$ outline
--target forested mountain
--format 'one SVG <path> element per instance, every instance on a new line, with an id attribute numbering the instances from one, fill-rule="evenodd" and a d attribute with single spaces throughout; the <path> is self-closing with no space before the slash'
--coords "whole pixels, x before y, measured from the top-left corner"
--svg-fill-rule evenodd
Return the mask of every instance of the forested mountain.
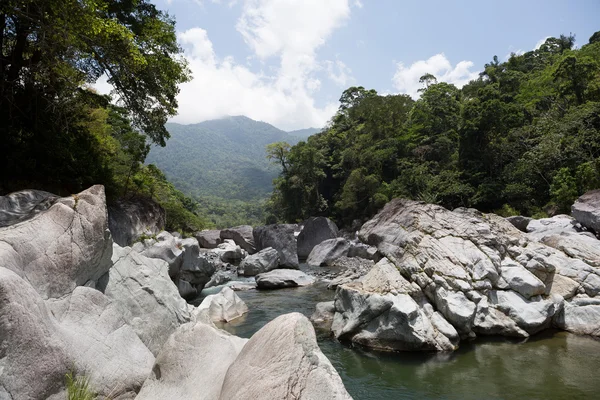
<path id="1" fill-rule="evenodd" d="M 281 170 L 266 158 L 266 145 L 274 142 L 285 141 L 294 144 L 301 140 L 269 124 L 241 116 L 235 116 L 188 125 L 170 123 L 166 125 L 171 137 L 165 147 L 153 147 L 145 162 L 156 164 L 179 189 L 190 195 L 197 197 L 211 196 L 231 200 L 241 200 L 246 201 L 266 198 L 272 191 L 272 182 Z"/>
<path id="2" fill-rule="evenodd" d="M 367 218 L 394 197 L 406 197 L 444 205 L 449 208 L 462 206 L 509 215 L 517 213 L 538 216 L 567 211 L 576 197 L 587 190 L 600 187 L 600 31 L 579 49 L 574 49 L 574 36 L 547 39 L 539 49 L 520 55 L 513 54 L 508 61 L 501 63 L 495 56 L 477 79 L 459 89 L 428 74 L 420 78 L 423 85 L 420 98 L 416 101 L 405 95 L 380 96 L 373 90 L 353 86 L 343 93 L 339 110 L 326 130 L 280 154 L 279 161 L 284 167 L 269 205 L 270 211 L 282 220 L 293 221 L 316 215 L 328 215 L 345 224 L 356 218 Z"/>
<path id="3" fill-rule="evenodd" d="M 307 128 L 303 129 L 297 130 L 287 132 L 291 135 L 302 139 L 306 139 L 310 136 L 320 132 L 324 129 L 321 128 Z"/>

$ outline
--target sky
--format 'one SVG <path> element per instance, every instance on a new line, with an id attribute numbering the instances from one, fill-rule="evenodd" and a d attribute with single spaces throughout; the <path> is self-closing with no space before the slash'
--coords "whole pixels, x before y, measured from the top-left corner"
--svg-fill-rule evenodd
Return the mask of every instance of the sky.
<path id="1" fill-rule="evenodd" d="M 476 76 L 496 54 L 502 62 L 513 52 L 518 53 L 534 49 L 548 37 L 572 33 L 576 35 L 576 46 L 584 45 L 595 31 L 600 30 L 600 0 L 453 0 L 151 0 L 155 5 L 175 18 L 178 37 L 193 76 L 193 80 L 180 86 L 178 115 L 170 121 L 187 124 L 233 115 L 244 115 L 256 120 L 264 121 L 284 130 L 324 126 L 336 112 L 342 92 L 350 86 L 363 86 L 383 94 L 406 93 L 416 98 L 420 87 L 419 78 L 429 72 L 441 80 L 460 87 Z"/>

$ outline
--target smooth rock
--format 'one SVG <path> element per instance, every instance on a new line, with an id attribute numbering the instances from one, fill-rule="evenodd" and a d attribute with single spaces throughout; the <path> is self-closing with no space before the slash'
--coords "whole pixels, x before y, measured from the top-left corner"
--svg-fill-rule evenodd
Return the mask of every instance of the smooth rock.
<path id="1" fill-rule="evenodd" d="M 222 232 L 219 230 L 206 230 L 197 232 L 193 235 L 197 240 L 201 248 L 212 249 L 217 248 L 219 244 L 223 242 L 220 236 Z"/>
<path id="2" fill-rule="evenodd" d="M 294 235 L 296 225 L 275 224 L 255 228 L 253 232 L 254 240 L 257 250 L 262 250 L 266 248 L 271 247 L 278 251 L 280 259 L 280 268 L 299 269 L 296 239 Z"/>
<path id="3" fill-rule="evenodd" d="M 111 266 L 112 242 L 108 228 L 105 198 L 103 185 L 96 185 L 76 195 L 59 199 L 48 209 L 21 223 L 0 229 L 0 257 L 3 266 L 13 271 L 30 283 L 43 299 L 62 297 L 69 294 L 78 286 L 82 286 L 91 281 L 97 281 Z"/>
<path id="4" fill-rule="evenodd" d="M 588 192 L 578 198 L 571 208 L 571 215 L 582 225 L 592 230 L 597 234 L 600 234 L 600 189 L 596 189 Z"/>
<path id="5" fill-rule="evenodd" d="M 248 308 L 246 305 L 232 289 L 228 287 L 223 287 L 219 293 L 217 294 L 207 296 L 198 307 L 197 311 L 205 310 L 212 321 L 219 322 L 229 322 L 243 315 L 248 312 Z"/>
<path id="6" fill-rule="evenodd" d="M 221 230 L 220 235 L 221 240 L 229 239 L 233 240 L 235 244 L 239 246 L 249 254 L 254 254 L 256 251 L 256 247 L 254 241 L 253 230 L 252 226 L 248 225 L 244 225 Z"/>
<path id="7" fill-rule="evenodd" d="M 223 388 L 219 400 L 291 399 L 351 399 L 336 371 L 318 347 L 314 329 L 306 317 L 298 313 L 292 313 L 277 317 L 252 336 L 228 370 L 223 383 Z"/>
<path id="8" fill-rule="evenodd" d="M 125 321 L 131 325 L 140 338 L 154 354 L 158 354 L 163 344 L 167 339 L 180 325 L 193 320 L 192 309 L 180 296 L 176 287 L 168 276 L 168 264 L 161 260 L 147 258 L 128 248 L 122 248 L 115 244 L 113 258 L 114 264 L 107 275 L 98 283 L 98 288 L 104 292 L 109 298 L 121 305 Z"/>
<path id="9" fill-rule="evenodd" d="M 157 357 L 151 373 L 136 399 L 143 400 L 187 399 L 192 400 L 213 400 L 219 398 L 226 373 L 248 340 L 243 339 L 229 334 L 206 322 L 199 321 L 195 323 L 189 323 L 181 326 L 170 336 Z"/>
<path id="10" fill-rule="evenodd" d="M 244 276 L 253 276 L 276 269 L 279 265 L 279 253 L 274 249 L 269 247 L 253 255 L 247 257 L 240 263 L 240 269 L 243 273 Z"/>
<path id="11" fill-rule="evenodd" d="M 335 223 L 324 217 L 312 217 L 304 222 L 304 226 L 297 238 L 298 257 L 304 259 L 308 257 L 314 247 L 324 241 L 338 237 L 339 231 Z"/>
<path id="12" fill-rule="evenodd" d="M 248 255 L 244 250 L 243 250 L 230 239 L 225 239 L 223 243 L 219 244 L 214 251 L 220 256 L 221 261 L 228 263 L 232 262 L 235 263 L 239 262 Z"/>
<path id="13" fill-rule="evenodd" d="M 266 290 L 271 289 L 278 289 L 302 286 L 306 286 L 314 283 L 315 279 L 301 271 L 284 269 L 276 269 L 269 272 L 260 274 L 255 277 L 257 288 Z"/>
<path id="14" fill-rule="evenodd" d="M 519 230 L 523 232 L 527 232 L 527 228 L 528 224 L 532 221 L 532 218 L 528 217 L 520 216 L 510 216 L 505 219 L 509 222 Z"/>

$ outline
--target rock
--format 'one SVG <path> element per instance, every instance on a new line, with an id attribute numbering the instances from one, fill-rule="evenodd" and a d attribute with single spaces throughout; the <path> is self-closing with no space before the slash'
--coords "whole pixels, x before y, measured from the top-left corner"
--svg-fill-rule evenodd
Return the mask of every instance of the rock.
<path id="1" fill-rule="evenodd" d="M 144 384 L 136 400 L 159 400 L 168 399 L 211 400 L 219 398 L 226 373 L 248 340 L 242 339 L 222 331 L 207 323 L 200 321 L 183 325 L 171 335 L 156 359 L 152 372 Z"/>
<path id="2" fill-rule="evenodd" d="M 596 189 L 588 192 L 578 198 L 571 208 L 571 213 L 574 218 L 584 226 L 589 229 L 593 230 L 596 234 L 600 234 L 600 189 Z"/>
<path id="3" fill-rule="evenodd" d="M 204 288 L 208 288 L 222 285 L 226 283 L 232 281 L 233 277 L 231 272 L 221 271 L 217 271 L 211 278 L 209 282 L 204 286 Z"/>
<path id="4" fill-rule="evenodd" d="M 218 294 L 210 295 L 206 297 L 198 307 L 197 311 L 205 310 L 212 321 L 219 322 L 228 322 L 241 316 L 248 312 L 248 308 L 246 305 L 232 289 L 224 286 Z"/>
<path id="5" fill-rule="evenodd" d="M 114 301 L 120 304 L 123 310 L 123 317 L 127 323 L 131 325 L 140 338 L 154 354 L 158 354 L 163 344 L 167 339 L 180 325 L 193 320 L 192 309 L 180 296 L 176 287 L 168 276 L 168 264 L 161 260 L 147 258 L 128 248 L 121 248 L 115 244 L 113 258 L 114 264 L 107 275 L 98 283 L 98 288 Z"/>
<path id="6" fill-rule="evenodd" d="M 327 302 L 323 302 L 317 303 L 315 309 L 314 313 L 310 317 L 311 322 L 316 325 L 325 329 L 330 329 L 335 313 L 335 306 L 334 301 L 329 301 Z"/>
<path id="7" fill-rule="evenodd" d="M 278 251 L 280 259 L 280 268 L 299 269 L 296 240 L 294 233 L 296 225 L 275 224 L 255 228 L 253 232 L 254 240 L 257 250 L 262 250 L 271 247 Z"/>
<path id="8" fill-rule="evenodd" d="M 255 254 L 245 258 L 240 265 L 240 269 L 243 273 L 244 276 L 254 276 L 258 274 L 270 271 L 277 268 L 279 265 L 279 253 L 274 249 L 269 247 Z"/>
<path id="9" fill-rule="evenodd" d="M 567 215 L 561 215 L 557 215 L 551 218 L 548 218 L 533 220 L 528 224 L 527 228 L 528 236 L 534 240 L 542 240 L 544 237 L 556 234 L 565 233 L 579 233 L 578 229 L 576 228 L 577 222 L 575 219 Z"/>
<path id="10" fill-rule="evenodd" d="M 522 233 L 504 218 L 468 209 L 447 210 L 441 207 L 407 200 L 396 199 L 386 205 L 380 213 L 362 226 L 359 236 L 362 241 L 374 246 L 395 265 L 401 276 L 421 291 L 410 294 L 416 305 L 417 312 L 430 316 L 431 309 L 452 325 L 462 338 L 478 335 L 499 335 L 527 337 L 548 327 L 554 315 L 578 293 L 584 293 L 592 299 L 600 293 L 600 274 L 596 266 L 598 248 L 595 239 L 581 234 L 576 222 L 568 216 L 559 216 L 543 220 L 532 220 L 527 226 L 528 234 Z M 351 305 L 362 301 L 391 308 L 393 303 L 387 295 L 371 299 L 374 294 L 367 298 L 359 284 L 348 283 L 338 288 L 339 305 L 350 321 L 354 319 Z M 368 345 L 381 346 L 372 333 L 381 328 L 372 322 L 363 341 Z M 347 333 L 354 341 L 363 340 L 355 327 Z M 337 326 L 335 320 L 332 329 L 342 333 L 344 324 Z M 340 314 L 336 297 L 336 317 Z M 442 346 L 424 346 L 439 350 Z M 447 336 L 450 343 L 454 344 L 452 338 Z"/>
<path id="11" fill-rule="evenodd" d="M 166 231 L 162 231 L 156 236 L 156 240 L 146 241 L 140 253 L 144 256 L 149 258 L 162 260 L 167 262 L 169 275 L 173 278 L 177 277 L 179 275 L 183 261 L 184 252 L 179 240 Z"/>
<path id="12" fill-rule="evenodd" d="M 29 219 L 43 211 L 47 210 L 51 206 L 60 198 L 52 193 L 38 190 L 22 190 L 24 191 L 15 192 L 4 196 L 0 196 L 0 228 L 12 225 Z"/>
<path id="13" fill-rule="evenodd" d="M 188 282 L 193 288 L 190 294 L 186 296 L 180 293 L 185 298 L 191 298 L 197 296 L 203 289 L 213 278 L 217 267 L 215 262 L 211 261 L 209 257 L 205 254 L 200 255 L 200 250 L 198 242 L 193 237 L 179 241 L 179 245 L 183 251 L 182 265 L 179 273 L 175 280 L 176 282 L 183 281 Z M 217 276 L 215 279 L 219 279 Z M 219 278 L 223 279 L 224 277 Z"/>
<path id="14" fill-rule="evenodd" d="M 222 232 L 219 230 L 206 230 L 197 232 L 193 235 L 197 240 L 201 248 L 212 249 L 217 248 L 219 244 L 223 242 L 220 236 Z"/>
<path id="15" fill-rule="evenodd" d="M 357 242 L 342 238 L 337 238 L 324 241 L 313 248 L 306 261 L 311 267 L 327 266 L 332 265 L 334 261 L 342 257 L 358 257 L 366 259 L 375 260 L 379 261 L 378 252 L 376 248 Z"/>
<path id="16" fill-rule="evenodd" d="M 121 199 L 108 206 L 108 224 L 112 235 L 113 241 L 122 247 L 130 246 L 142 236 L 154 236 L 164 229 L 166 222 L 166 214 L 164 209 L 152 199 L 143 197 L 137 197 L 130 199 Z"/>
<path id="17" fill-rule="evenodd" d="M 295 270 L 277 269 L 269 272 L 263 273 L 256 276 L 256 284 L 258 289 L 278 289 L 291 287 L 306 286 L 314 283 L 316 279 L 300 271 Z"/>
<path id="18" fill-rule="evenodd" d="M 348 256 L 351 247 L 351 243 L 349 240 L 342 238 L 336 238 L 324 241 L 313 248 L 306 261 L 307 264 L 313 267 L 317 267 L 329 265 L 339 258 Z"/>
<path id="19" fill-rule="evenodd" d="M 326 240 L 337 238 L 339 233 L 337 226 L 330 219 L 323 217 L 312 217 L 304 222 L 304 226 L 297 238 L 297 243 L 298 257 L 304 259 L 309 256 L 310 253 L 315 246 Z"/>
<path id="20" fill-rule="evenodd" d="M 509 222 L 519 230 L 523 232 L 527 232 L 527 227 L 528 225 L 533 219 L 529 217 L 519 216 L 510 216 L 505 219 Z"/>
<path id="21" fill-rule="evenodd" d="M 256 283 L 243 283 L 239 282 L 241 283 L 234 283 L 228 286 L 233 290 L 236 291 L 242 291 L 253 290 L 257 288 Z"/>
<path id="22" fill-rule="evenodd" d="M 578 334 L 600 337 L 600 299 L 578 298 L 570 302 L 565 302 L 564 308 L 555 316 L 554 322 L 557 327 L 573 333 Z"/>
<path id="23" fill-rule="evenodd" d="M 235 244 L 239 246 L 249 254 L 254 254 L 256 251 L 256 247 L 254 241 L 253 230 L 252 226 L 248 225 L 243 225 L 236 227 L 225 229 L 220 232 L 220 236 L 221 240 L 229 239 L 233 240 Z"/>
<path id="24" fill-rule="evenodd" d="M 335 299 L 335 314 L 332 326 L 332 331 L 338 339 L 348 339 L 356 343 L 379 350 L 431 350 L 446 351 L 456 349 L 459 341 L 458 332 L 438 313 L 433 311 L 433 307 L 427 302 L 418 286 L 410 283 L 402 277 L 394 265 L 385 258 L 373 267 L 369 273 L 359 280 L 338 287 Z"/>
<path id="25" fill-rule="evenodd" d="M 335 289 L 340 285 L 351 282 L 360 278 L 368 273 L 375 264 L 372 260 L 368 260 L 359 258 L 340 257 L 331 264 L 327 271 L 332 276 L 327 288 L 330 289 Z"/>
<path id="26" fill-rule="evenodd" d="M 298 312 L 280 316 L 263 327 L 246 344 L 227 372 L 219 399 L 253 400 L 261 399 L 351 399 L 336 371 L 318 347 L 314 330 L 308 319 Z"/>
<path id="27" fill-rule="evenodd" d="M 90 387 L 101 396 L 130 396 L 138 390 L 150 370 L 155 358 L 120 316 L 120 307 L 98 291 L 87 287 L 78 287 L 70 294 L 58 299 L 43 300 L 30 284 L 8 269 L 0 267 L 0 346 L 3 350 L 0 356 L 1 371 L 0 376 L 0 385 L 3 398 L 18 399 L 28 399 L 47 398 L 64 391 L 65 375 L 73 369 L 85 371 L 90 380 Z"/>
<path id="28" fill-rule="evenodd" d="M 89 282 L 96 282 L 111 266 L 112 242 L 108 228 L 104 190 L 103 186 L 97 185 L 74 196 L 59 199 L 45 211 L 40 212 L 27 221 L 0 229 L 0 257 L 3 266 L 13 271 L 28 281 L 43 299 L 62 297 L 69 294 L 78 286 L 82 286 Z"/>
<path id="29" fill-rule="evenodd" d="M 227 239 L 223 243 L 219 244 L 215 251 L 220 257 L 221 261 L 226 262 L 231 262 L 235 263 L 239 262 L 246 257 L 247 253 L 234 243 L 233 240 Z"/>
<path id="30" fill-rule="evenodd" d="M 546 288 L 543 282 L 521 265 L 507 258 L 508 259 L 503 260 L 500 268 L 502 277 L 511 289 L 519 293 L 526 298 L 530 298 L 537 295 L 545 294 Z"/>

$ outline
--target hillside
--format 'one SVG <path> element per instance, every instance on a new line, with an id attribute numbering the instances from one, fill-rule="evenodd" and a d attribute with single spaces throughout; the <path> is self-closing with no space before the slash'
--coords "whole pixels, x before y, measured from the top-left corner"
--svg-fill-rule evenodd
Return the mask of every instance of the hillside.
<path id="1" fill-rule="evenodd" d="M 198 198 L 208 196 L 234 200 L 247 201 L 266 197 L 272 190 L 272 180 L 279 174 L 279 169 L 267 160 L 265 154 L 265 146 L 270 143 L 284 141 L 295 145 L 300 139 L 267 123 L 255 121 L 244 116 L 235 116 L 189 125 L 170 123 L 166 125 L 171 137 L 164 148 L 156 146 L 152 148 L 145 162 L 156 164 L 176 187 L 187 194 Z"/>

